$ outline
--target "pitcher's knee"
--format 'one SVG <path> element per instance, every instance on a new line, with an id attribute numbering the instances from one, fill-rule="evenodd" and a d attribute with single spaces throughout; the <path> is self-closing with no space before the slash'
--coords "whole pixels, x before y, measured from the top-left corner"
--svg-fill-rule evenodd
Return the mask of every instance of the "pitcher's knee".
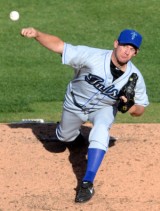
<path id="1" fill-rule="evenodd" d="M 69 142 L 74 141 L 79 134 L 81 132 L 77 131 L 73 131 L 71 132 L 62 130 L 59 126 L 56 128 L 56 133 L 57 137 L 60 141 L 67 142 Z"/>
<path id="2" fill-rule="evenodd" d="M 89 148 L 97 148 L 105 151 L 106 153 L 108 151 L 108 147 L 109 143 L 108 141 L 102 142 L 104 141 L 90 140 L 89 143 L 90 141 Z"/>

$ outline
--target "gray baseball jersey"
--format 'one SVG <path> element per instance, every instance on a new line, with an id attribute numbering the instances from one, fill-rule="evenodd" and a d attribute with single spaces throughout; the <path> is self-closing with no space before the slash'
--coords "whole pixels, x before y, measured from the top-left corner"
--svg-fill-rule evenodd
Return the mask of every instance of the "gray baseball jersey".
<path id="1" fill-rule="evenodd" d="M 65 95 L 64 106 L 61 120 L 56 129 L 56 133 L 59 140 L 68 142 L 73 140 L 77 137 L 80 132 L 80 128 L 82 124 L 86 121 L 90 121 L 93 125 L 89 137 L 89 148 L 96 148 L 101 149 L 107 151 L 109 143 L 109 130 L 111 126 L 114 121 L 117 110 L 116 108 L 117 104 L 118 96 L 120 89 L 126 84 L 128 80 L 130 75 L 134 72 L 138 74 L 138 79 L 135 90 L 135 103 L 139 105 L 146 106 L 149 104 L 144 81 L 142 76 L 139 70 L 134 66 L 132 62 L 128 62 L 127 67 L 125 73 L 113 82 L 113 77 L 111 73 L 110 68 L 111 56 L 113 51 L 111 50 L 98 49 L 85 46 L 74 46 L 70 44 L 65 43 L 64 50 L 62 57 L 62 63 L 70 66 L 74 68 L 75 74 L 73 80 L 69 84 Z"/>
<path id="2" fill-rule="evenodd" d="M 69 83 L 65 97 L 64 106 L 65 109 L 73 111 L 81 112 L 82 110 L 86 110 L 90 112 L 100 109 L 107 106 L 111 106 L 116 104 L 118 98 L 118 94 L 120 90 L 127 82 L 129 77 L 133 72 L 138 74 L 138 79 L 135 90 L 135 104 L 141 105 L 145 107 L 149 104 L 148 99 L 146 92 L 146 88 L 143 77 L 138 69 L 134 65 L 131 61 L 128 62 L 127 67 L 125 73 L 113 82 L 113 77 L 110 70 L 110 65 L 112 50 L 108 50 L 100 49 L 84 46 L 74 46 L 70 44 L 65 43 L 64 50 L 62 57 L 62 63 L 70 66 L 74 68 L 75 74 L 73 80 Z"/>

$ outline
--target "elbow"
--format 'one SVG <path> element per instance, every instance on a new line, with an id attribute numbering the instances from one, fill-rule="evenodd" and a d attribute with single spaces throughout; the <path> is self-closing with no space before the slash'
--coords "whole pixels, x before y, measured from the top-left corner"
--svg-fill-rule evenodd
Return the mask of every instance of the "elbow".
<path id="1" fill-rule="evenodd" d="M 142 116 L 145 111 L 145 108 L 142 106 L 139 105 L 135 105 L 131 107 L 129 111 L 130 115 L 134 117 L 137 117 Z"/>
<path id="2" fill-rule="evenodd" d="M 64 49 L 64 42 L 61 40 L 60 39 L 58 43 L 57 41 L 57 44 L 52 50 L 57 53 L 62 54 Z"/>
<path id="3" fill-rule="evenodd" d="M 136 117 L 142 116 L 144 112 L 142 113 L 132 112 L 134 113 L 130 113 L 131 116 Z"/>

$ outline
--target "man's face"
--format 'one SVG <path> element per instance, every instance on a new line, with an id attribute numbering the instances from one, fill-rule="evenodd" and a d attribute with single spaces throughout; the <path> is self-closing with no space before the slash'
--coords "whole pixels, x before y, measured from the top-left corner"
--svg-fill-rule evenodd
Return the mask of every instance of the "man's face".
<path id="1" fill-rule="evenodd" d="M 115 57 L 116 59 L 119 64 L 125 64 L 130 60 L 137 54 L 138 50 L 136 49 L 132 46 L 127 44 L 128 45 L 124 44 L 126 45 L 122 44 L 119 44 L 117 40 L 114 43 L 114 51 Z"/>

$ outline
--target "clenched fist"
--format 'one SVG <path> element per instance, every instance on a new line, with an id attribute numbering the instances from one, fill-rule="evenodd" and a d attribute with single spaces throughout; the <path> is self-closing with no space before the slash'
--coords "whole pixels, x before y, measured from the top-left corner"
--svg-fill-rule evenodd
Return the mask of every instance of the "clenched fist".
<path id="1" fill-rule="evenodd" d="M 29 38 L 36 38 L 38 35 L 38 30 L 35 29 L 31 27 L 27 28 L 23 28 L 21 31 L 21 35 Z"/>

